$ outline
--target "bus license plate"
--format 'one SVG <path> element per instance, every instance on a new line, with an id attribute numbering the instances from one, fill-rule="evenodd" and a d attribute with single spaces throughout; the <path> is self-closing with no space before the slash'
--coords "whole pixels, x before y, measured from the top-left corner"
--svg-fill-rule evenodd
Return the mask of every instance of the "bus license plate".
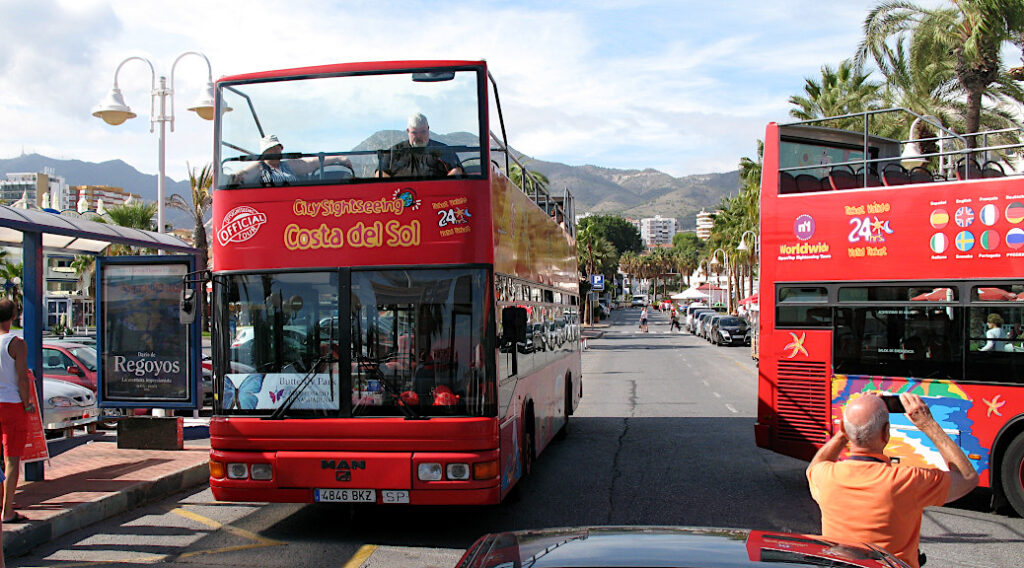
<path id="1" fill-rule="evenodd" d="M 314 501 L 319 502 L 361 503 L 376 503 L 376 491 L 368 489 L 315 489 Z"/>
<path id="2" fill-rule="evenodd" d="M 381 490 L 381 497 L 382 503 L 402 503 L 406 504 L 410 503 L 409 496 L 409 492 L 405 490 Z"/>

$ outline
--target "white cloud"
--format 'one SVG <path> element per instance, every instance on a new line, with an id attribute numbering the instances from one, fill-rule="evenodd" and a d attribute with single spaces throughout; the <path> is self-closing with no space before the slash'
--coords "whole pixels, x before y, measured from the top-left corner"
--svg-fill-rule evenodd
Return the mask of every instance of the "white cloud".
<path id="1" fill-rule="evenodd" d="M 126 63 L 118 79 L 127 102 L 140 117 L 114 128 L 90 116 L 91 109 L 109 90 L 117 64 L 135 54 L 151 60 L 158 74 L 169 76 L 174 58 L 185 51 L 198 50 L 209 56 L 214 76 L 354 61 L 421 59 L 486 59 L 499 84 L 511 144 L 538 159 L 633 168 L 657 167 L 675 175 L 733 169 L 741 156 L 750 155 L 768 120 L 786 120 L 786 99 L 825 63 L 833 64 L 853 54 L 864 15 L 873 3 L 865 1 L 837 5 L 803 0 L 778 2 L 578 1 L 565 3 L 480 1 L 466 2 L 344 1 L 272 2 L 261 0 L 216 2 L 189 0 L 158 4 L 134 1 L 0 0 L 0 17 L 6 38 L 0 49 L 0 158 L 26 151 L 93 161 L 123 159 L 144 172 L 157 172 L 157 136 L 149 132 L 150 72 L 142 62 Z M 200 58 L 185 56 L 175 68 L 175 132 L 167 134 L 167 171 L 174 179 L 184 179 L 186 160 L 194 166 L 209 162 L 213 147 L 211 126 L 184 109 L 205 85 L 207 70 Z"/>

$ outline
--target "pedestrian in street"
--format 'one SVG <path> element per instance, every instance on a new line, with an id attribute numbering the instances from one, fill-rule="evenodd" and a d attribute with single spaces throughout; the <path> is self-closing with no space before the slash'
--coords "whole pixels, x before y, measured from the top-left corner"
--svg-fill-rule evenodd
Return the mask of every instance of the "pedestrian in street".
<path id="1" fill-rule="evenodd" d="M 821 509 L 822 536 L 852 542 L 868 542 L 886 549 L 914 568 L 925 562 L 919 547 L 922 514 L 925 507 L 942 505 L 965 496 L 978 485 L 978 476 L 970 461 L 934 419 L 928 407 L 918 395 L 903 393 L 900 397 L 906 416 L 931 440 L 948 467 L 948 471 L 924 467 L 893 465 L 883 451 L 889 440 L 889 412 L 882 398 L 873 394 L 866 394 L 850 401 L 845 408 L 842 428 L 815 454 L 806 471 L 811 494 Z M 840 462 L 839 456 L 848 444 L 849 456 Z"/>
<path id="2" fill-rule="evenodd" d="M 640 318 L 639 327 L 642 332 L 647 333 L 648 331 L 648 312 L 646 304 L 642 309 L 640 314 Z"/>
<path id="3" fill-rule="evenodd" d="M 670 327 L 670 331 L 676 330 L 681 332 L 681 328 L 679 320 L 679 316 L 677 310 L 673 309 L 671 315 Z"/>
<path id="4" fill-rule="evenodd" d="M 0 434 L 2 434 L 5 472 L 6 478 L 3 482 L 3 499 L 0 523 L 24 522 L 28 519 L 14 510 L 14 497 L 20 473 L 20 461 L 23 454 L 27 437 L 28 416 L 35 411 L 30 391 L 33 387 L 28 378 L 26 345 L 23 339 L 11 333 L 11 328 L 16 312 L 16 306 L 12 300 L 4 298 L 0 300 Z"/>

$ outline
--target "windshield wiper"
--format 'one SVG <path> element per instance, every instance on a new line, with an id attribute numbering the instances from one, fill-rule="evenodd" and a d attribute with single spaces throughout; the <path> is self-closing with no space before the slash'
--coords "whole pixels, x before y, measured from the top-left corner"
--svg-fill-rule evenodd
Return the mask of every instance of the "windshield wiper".
<path id="1" fill-rule="evenodd" d="M 282 403 L 269 417 L 265 417 L 264 420 L 278 420 L 282 419 L 287 411 L 316 376 L 318 367 L 325 362 L 332 361 L 332 356 L 324 355 L 314 361 L 310 369 L 307 373 L 296 386 Z"/>

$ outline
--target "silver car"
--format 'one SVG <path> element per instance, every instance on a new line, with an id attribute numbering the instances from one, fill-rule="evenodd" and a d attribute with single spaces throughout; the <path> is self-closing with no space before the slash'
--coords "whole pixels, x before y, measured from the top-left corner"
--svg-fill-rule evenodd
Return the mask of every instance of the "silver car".
<path id="1" fill-rule="evenodd" d="M 95 423 L 99 412 L 95 395 L 90 389 L 66 381 L 55 379 L 43 378 L 43 427 L 47 434 L 54 434 L 58 432 Z"/>

